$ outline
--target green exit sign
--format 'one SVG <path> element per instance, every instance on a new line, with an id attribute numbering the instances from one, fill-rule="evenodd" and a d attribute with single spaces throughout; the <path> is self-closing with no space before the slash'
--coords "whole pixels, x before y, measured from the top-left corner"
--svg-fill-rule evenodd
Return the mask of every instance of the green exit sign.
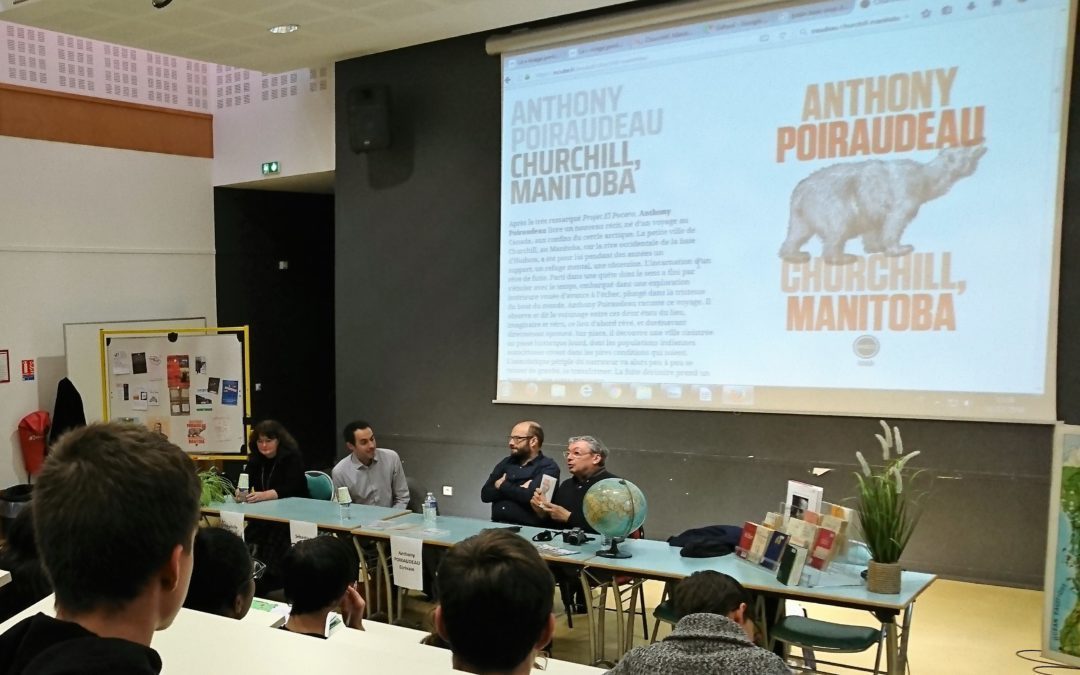
<path id="1" fill-rule="evenodd" d="M 280 164 L 276 160 L 271 162 L 267 162 L 262 164 L 262 173 L 264 176 L 278 174 L 280 171 Z"/>

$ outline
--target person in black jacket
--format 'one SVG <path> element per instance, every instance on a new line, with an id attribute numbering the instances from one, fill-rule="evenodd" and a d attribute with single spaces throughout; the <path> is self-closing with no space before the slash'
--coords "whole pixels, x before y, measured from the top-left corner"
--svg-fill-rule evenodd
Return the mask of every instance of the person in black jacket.
<path id="1" fill-rule="evenodd" d="M 40 613 L 23 620 L 0 635 L 0 672 L 10 675 L 113 675 L 157 675 L 163 666 L 159 654 L 149 646 L 155 631 L 167 628 L 176 617 L 188 589 L 193 563 L 193 542 L 200 515 L 200 484 L 193 462 L 180 448 L 139 424 L 95 423 L 64 435 L 54 447 L 34 488 L 33 517 L 40 558 L 54 585 L 56 618 Z"/>
<path id="2" fill-rule="evenodd" d="M 309 497 L 304 468 L 304 461 L 294 437 L 276 420 L 263 420 L 254 427 L 249 438 L 249 460 L 246 468 L 249 478 L 251 491 L 245 499 L 249 503 L 292 497 Z M 281 523 L 256 521 L 249 523 L 245 531 L 245 540 L 253 549 L 253 555 L 267 564 L 266 573 L 256 584 L 256 592 L 261 598 L 282 585 L 281 560 L 290 545 L 288 525 Z"/>
<path id="3" fill-rule="evenodd" d="M 245 501 L 251 503 L 289 497 L 309 497 L 303 459 L 294 437 L 276 420 L 265 420 L 254 426 L 249 439 L 249 460 L 247 466 L 251 490 Z"/>
<path id="4" fill-rule="evenodd" d="M 497 464 L 481 490 L 481 498 L 484 503 L 491 503 L 491 519 L 497 522 L 534 526 L 542 525 L 542 521 L 530 507 L 530 501 L 546 475 L 554 477 L 556 484 L 561 473 L 558 464 L 541 452 L 544 436 L 543 428 L 534 421 L 522 421 L 514 426 L 509 437 L 510 454 Z"/>
<path id="5" fill-rule="evenodd" d="M 7 539 L 0 551 L 0 569 L 10 571 L 12 581 L 0 588 L 0 621 L 5 621 L 50 594 L 52 589 L 39 558 L 35 544 L 31 507 L 28 503 L 14 519 L 7 533 Z"/>

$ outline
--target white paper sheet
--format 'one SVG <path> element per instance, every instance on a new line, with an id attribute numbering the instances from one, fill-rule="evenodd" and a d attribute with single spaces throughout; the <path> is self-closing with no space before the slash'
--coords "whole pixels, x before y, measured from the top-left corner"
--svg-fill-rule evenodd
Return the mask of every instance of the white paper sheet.
<path id="1" fill-rule="evenodd" d="M 391 536 L 390 540 L 394 579 L 395 584 L 401 587 L 417 590 L 423 590 L 422 557 L 422 550 L 423 540 L 405 536 Z"/>

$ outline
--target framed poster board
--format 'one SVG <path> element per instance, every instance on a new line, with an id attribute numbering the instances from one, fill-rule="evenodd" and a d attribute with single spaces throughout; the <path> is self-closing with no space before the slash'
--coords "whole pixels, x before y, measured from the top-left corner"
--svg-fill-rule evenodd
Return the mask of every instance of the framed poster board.
<path id="1" fill-rule="evenodd" d="M 1080 666 L 1080 426 L 1059 424 L 1055 428 L 1051 482 L 1050 507 L 1044 587 L 1044 614 L 1042 642 L 1042 654 L 1047 658 L 1075 666 Z"/>
<path id="2" fill-rule="evenodd" d="M 103 396 L 105 403 L 105 419 L 128 421 L 141 424 L 164 435 L 187 452 L 199 455 L 236 455 L 246 452 L 246 421 L 249 416 L 248 386 L 247 327 L 167 330 L 158 335 L 124 335 L 124 331 L 101 331 Z"/>

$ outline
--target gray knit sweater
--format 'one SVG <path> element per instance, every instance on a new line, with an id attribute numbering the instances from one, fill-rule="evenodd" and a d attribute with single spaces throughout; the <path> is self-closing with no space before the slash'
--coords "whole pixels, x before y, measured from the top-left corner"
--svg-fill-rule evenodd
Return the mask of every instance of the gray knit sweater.
<path id="1" fill-rule="evenodd" d="M 779 656 L 752 643 L 737 623 L 723 615 L 699 613 L 685 616 L 676 625 L 672 633 L 660 643 L 631 650 L 609 673 L 620 675 L 650 675 L 688 673 L 699 675 L 787 675 L 791 673 Z"/>

